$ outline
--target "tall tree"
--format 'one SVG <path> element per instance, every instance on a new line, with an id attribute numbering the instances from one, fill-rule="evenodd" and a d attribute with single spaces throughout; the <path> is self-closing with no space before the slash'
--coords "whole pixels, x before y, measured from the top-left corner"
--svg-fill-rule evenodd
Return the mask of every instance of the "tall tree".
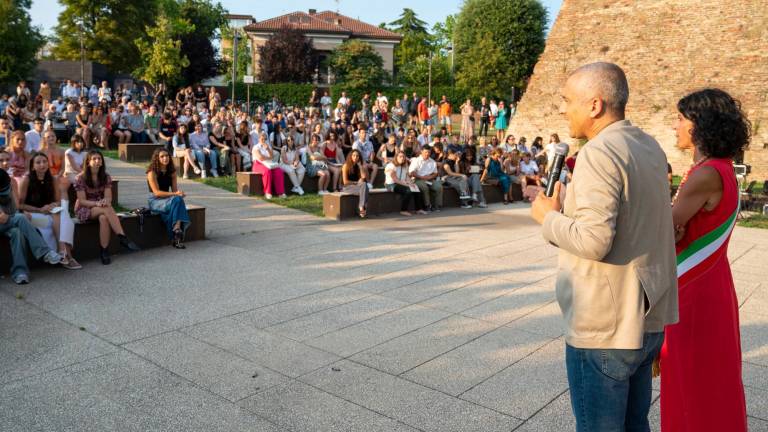
<path id="1" fill-rule="evenodd" d="M 387 77 L 387 73 L 383 68 L 383 59 L 375 50 L 371 44 L 355 39 L 351 39 L 344 42 L 335 49 L 330 60 L 330 64 L 335 74 L 337 83 L 343 83 L 350 87 L 355 89 L 372 88 L 381 86 Z"/>
<path id="2" fill-rule="evenodd" d="M 503 97 L 510 94 L 512 86 L 523 89 L 545 45 L 545 34 L 547 22 L 547 12 L 539 0 L 466 0 L 457 18 L 454 31 L 454 47 L 456 58 L 456 81 L 458 86 L 471 90 L 473 96 L 492 95 Z"/>
<path id="3" fill-rule="evenodd" d="M 399 68 L 401 68 L 422 55 L 428 55 L 431 48 L 430 42 L 431 37 L 427 29 L 427 23 L 417 17 L 416 12 L 409 8 L 405 8 L 398 19 L 389 23 L 388 30 L 401 34 L 403 38 L 396 48 L 394 53 L 395 57 L 395 65 Z"/>
<path id="4" fill-rule="evenodd" d="M 195 31 L 187 33 L 181 37 L 181 48 L 183 53 L 187 53 L 190 64 L 183 70 L 184 84 L 192 85 L 201 81 L 218 75 L 225 68 L 219 55 L 212 42 L 219 37 L 219 30 L 227 24 L 225 16 L 227 12 L 220 3 L 213 3 L 209 0 L 174 0 L 179 2 L 179 16 L 195 26 Z"/>
<path id="5" fill-rule="evenodd" d="M 316 55 L 311 43 L 304 35 L 301 30 L 287 26 L 285 26 L 272 35 L 264 44 L 258 48 L 259 56 L 259 81 L 266 83 L 306 83 L 311 81 L 316 61 Z"/>
<path id="6" fill-rule="evenodd" d="M 456 15 L 448 15 L 444 22 L 436 22 L 432 28 L 432 45 L 434 50 L 443 54 L 447 54 L 449 47 L 453 47 L 453 38 L 456 21 Z"/>
<path id="7" fill-rule="evenodd" d="M 418 87 L 427 86 L 430 82 L 429 78 L 430 74 L 429 57 L 423 55 L 414 59 L 406 65 L 401 68 L 399 77 L 409 85 Z M 451 74 L 449 58 L 441 55 L 434 55 L 432 59 L 431 76 L 431 82 L 433 86 L 446 86 L 451 84 Z"/>
<path id="8" fill-rule="evenodd" d="M 190 65 L 187 56 L 182 53 L 180 36 L 196 30 L 187 20 L 170 19 L 163 13 L 158 17 L 155 25 L 147 28 L 148 39 L 136 39 L 135 43 L 141 54 L 142 64 L 133 72 L 140 78 L 153 84 L 160 83 L 172 86 L 182 81 L 182 70 Z"/>
<path id="9" fill-rule="evenodd" d="M 56 43 L 53 52 L 55 59 L 80 60 L 81 37 L 82 37 L 87 59 L 104 64 L 113 72 L 132 72 L 141 62 L 139 50 L 134 42 L 136 38 L 147 39 L 146 27 L 154 25 L 159 3 L 153 0 L 58 0 L 64 8 L 59 17 L 58 24 L 55 29 Z"/>
<path id="10" fill-rule="evenodd" d="M 32 71 L 36 64 L 35 55 L 45 42 L 38 29 L 32 26 L 28 11 L 31 5 L 31 0 L 5 0 L 0 2 L 0 22 L 4 23 L 0 28 L 0 83 L 12 82 L 26 78 Z"/>

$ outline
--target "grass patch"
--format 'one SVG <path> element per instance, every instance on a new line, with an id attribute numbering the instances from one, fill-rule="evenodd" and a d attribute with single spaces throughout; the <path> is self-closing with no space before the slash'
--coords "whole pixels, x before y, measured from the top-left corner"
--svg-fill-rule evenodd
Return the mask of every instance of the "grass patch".
<path id="1" fill-rule="evenodd" d="M 276 197 L 269 201 L 275 204 L 305 212 L 319 217 L 323 217 L 323 203 L 322 196 L 315 194 L 306 194 L 302 196 L 294 195 L 290 195 L 286 198 L 276 198 Z"/>
<path id="2" fill-rule="evenodd" d="M 274 197 L 270 202 L 282 206 L 302 211 L 319 217 L 323 217 L 323 212 L 322 197 L 316 194 L 306 194 L 302 196 L 294 195 L 290 195 L 286 198 L 280 198 Z M 217 178 L 211 177 L 205 179 L 197 178 L 191 180 L 234 193 L 237 193 L 237 186 L 236 177 L 232 176 L 222 176 Z M 258 197 L 263 199 L 263 195 Z"/>
<path id="3" fill-rule="evenodd" d="M 764 215 L 754 215 L 743 219 L 738 222 L 738 225 L 743 227 L 764 229 L 768 229 L 768 216 Z"/>
<path id="4" fill-rule="evenodd" d="M 237 184 L 235 176 L 222 176 L 220 177 L 209 177 L 204 179 L 200 178 L 195 178 L 191 180 L 210 186 L 225 190 L 230 192 L 237 193 Z"/>

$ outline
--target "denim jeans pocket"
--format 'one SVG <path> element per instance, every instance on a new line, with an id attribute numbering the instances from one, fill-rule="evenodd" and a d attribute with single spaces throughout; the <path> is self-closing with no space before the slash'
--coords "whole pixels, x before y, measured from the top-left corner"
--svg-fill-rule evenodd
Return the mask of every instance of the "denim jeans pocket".
<path id="1" fill-rule="evenodd" d="M 624 381 L 628 379 L 632 376 L 643 361 L 645 356 L 643 349 L 632 350 L 626 349 L 596 349 L 598 350 L 591 350 L 593 365 L 605 375 L 617 381 Z"/>

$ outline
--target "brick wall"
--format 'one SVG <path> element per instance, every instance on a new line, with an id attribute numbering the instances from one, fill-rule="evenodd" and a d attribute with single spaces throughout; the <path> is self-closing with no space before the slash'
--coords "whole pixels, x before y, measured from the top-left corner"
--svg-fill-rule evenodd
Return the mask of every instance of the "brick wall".
<path id="1" fill-rule="evenodd" d="M 671 128 L 676 115 L 675 105 L 678 99 L 692 90 L 707 86 L 720 87 L 742 101 L 743 107 L 757 130 L 744 160 L 753 167 L 751 179 L 768 179 L 768 25 L 768 9 L 764 1 L 744 0 L 720 1 L 704 0 L 565 0 L 547 41 L 546 48 L 535 68 L 527 90 L 510 125 L 510 131 L 518 136 L 546 136 L 557 131 L 562 138 L 568 137 L 567 121 L 558 114 L 559 92 L 569 72 L 581 65 L 595 61 L 609 61 L 619 64 L 627 74 L 630 87 L 630 96 L 627 115 L 632 122 L 656 137 L 666 151 L 675 173 L 680 173 L 691 164 L 691 156 L 676 149 L 674 134 Z"/>

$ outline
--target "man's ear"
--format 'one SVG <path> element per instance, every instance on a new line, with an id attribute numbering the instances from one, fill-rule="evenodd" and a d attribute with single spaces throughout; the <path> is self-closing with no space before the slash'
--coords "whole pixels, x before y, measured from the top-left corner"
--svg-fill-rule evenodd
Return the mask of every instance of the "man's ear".
<path id="1" fill-rule="evenodd" d="M 596 97 L 591 100 L 590 105 L 590 117 L 595 118 L 600 117 L 604 113 L 605 109 L 605 105 L 601 98 Z"/>

